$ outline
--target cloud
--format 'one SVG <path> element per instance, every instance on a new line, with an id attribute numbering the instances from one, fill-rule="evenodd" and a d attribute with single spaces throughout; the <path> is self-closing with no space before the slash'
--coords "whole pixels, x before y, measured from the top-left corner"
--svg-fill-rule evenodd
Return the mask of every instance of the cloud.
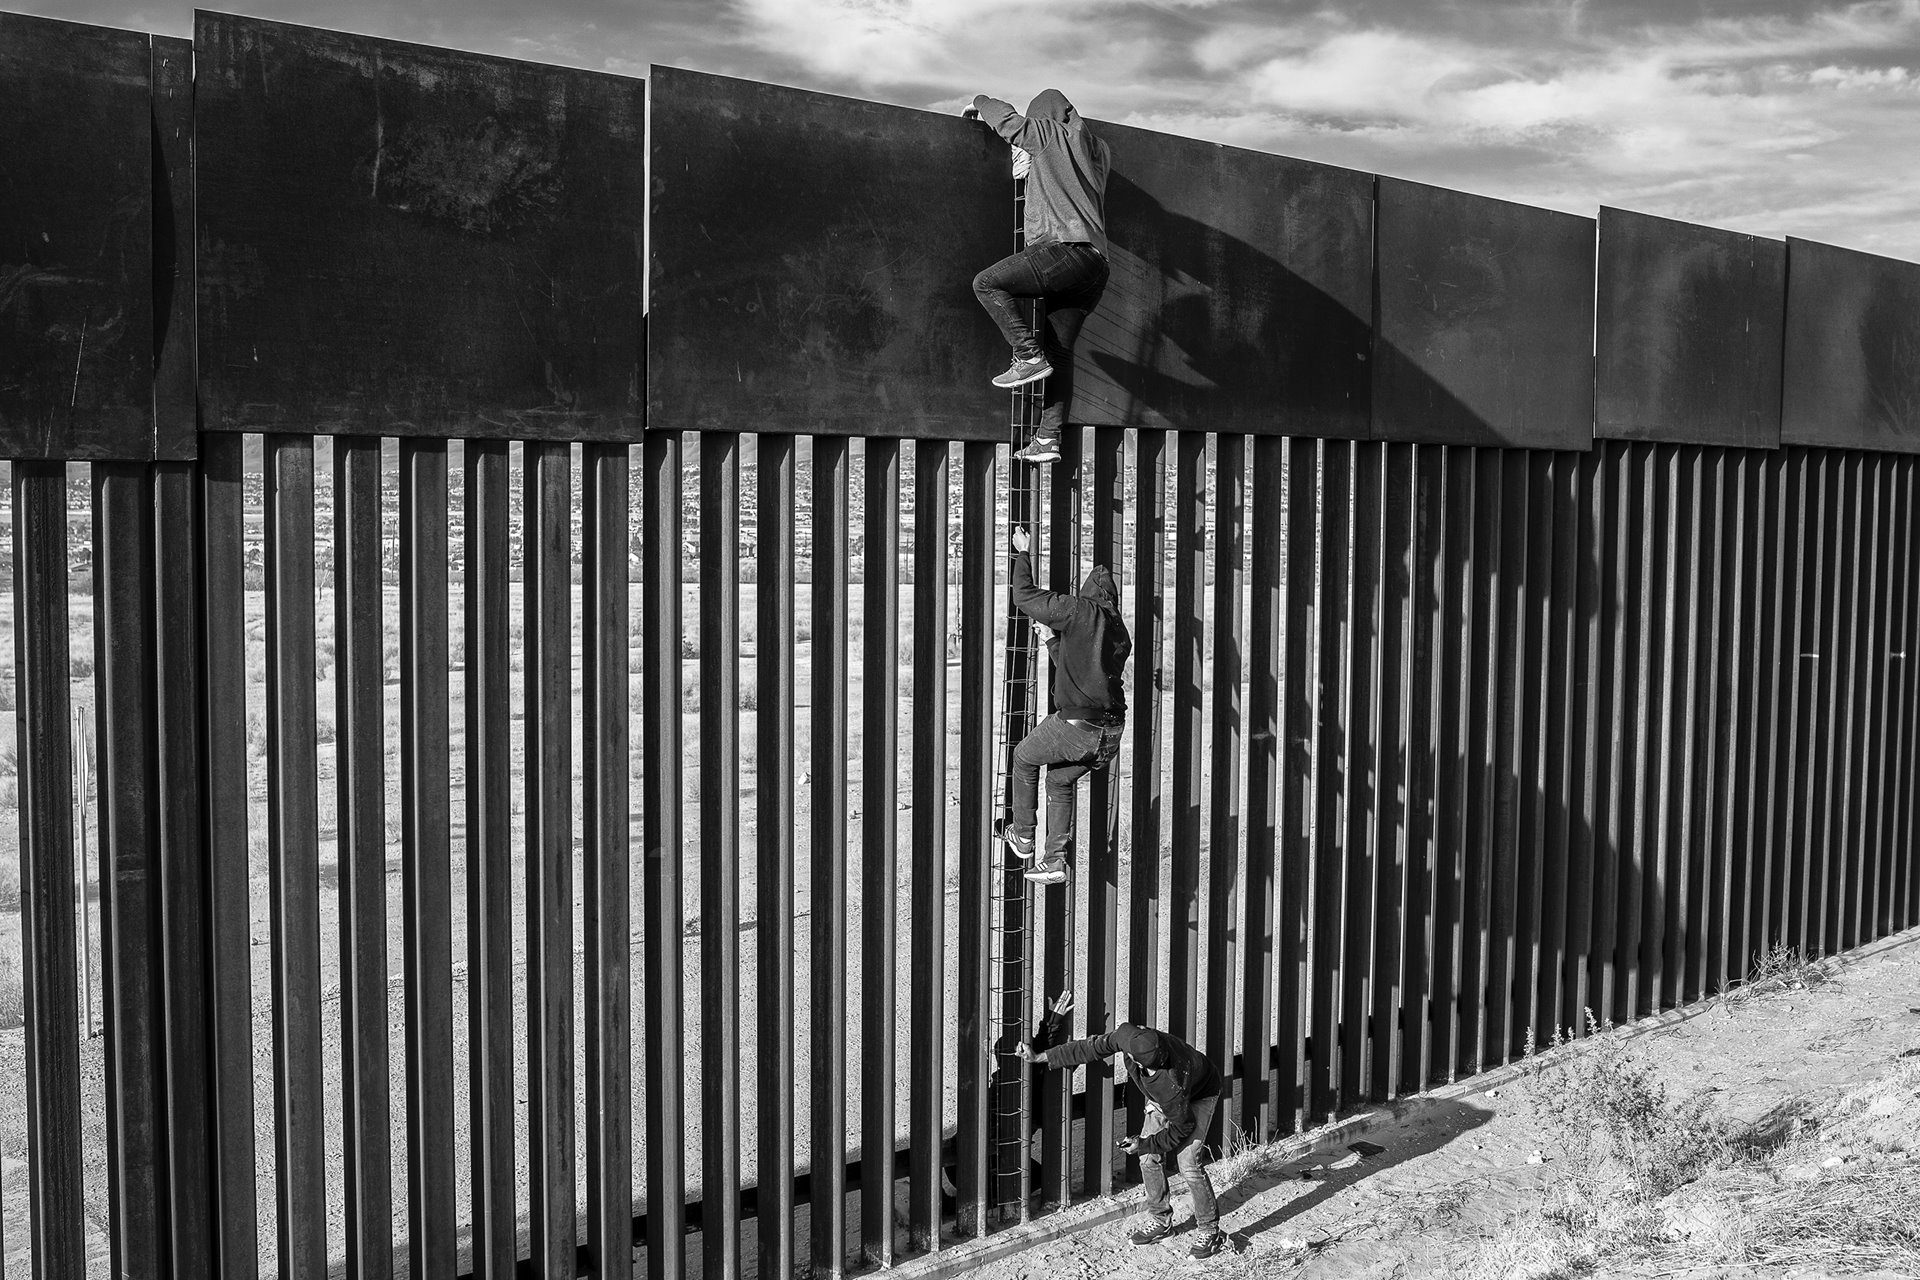
<path id="1" fill-rule="evenodd" d="M 979 87 L 1010 96 L 1058 83 L 1090 115 L 1590 213 L 1606 202 L 1773 234 L 1793 232 L 1920 257 L 1920 197 L 1891 157 L 1920 150 L 1920 0 L 1769 0 L 1731 16 L 1681 17 L 1667 0 L 1625 0 L 1601 10 L 1575 0 L 1460 0 L 1440 6 L 1357 0 L 1341 5 L 1243 0 L 1155 4 L 1124 0 L 1063 0 L 1044 6 L 984 0 L 960 8 L 940 0 L 734 0 L 743 38 L 788 65 L 801 83 L 820 77 L 836 90 L 946 106 Z"/>

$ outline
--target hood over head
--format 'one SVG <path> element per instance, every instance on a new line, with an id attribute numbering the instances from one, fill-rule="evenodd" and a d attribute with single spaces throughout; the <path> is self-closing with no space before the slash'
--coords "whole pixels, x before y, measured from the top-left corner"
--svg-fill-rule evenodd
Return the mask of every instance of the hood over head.
<path id="1" fill-rule="evenodd" d="M 1108 610 L 1117 610 L 1119 606 L 1118 590 L 1111 571 L 1104 565 L 1094 565 L 1087 574 L 1079 590 L 1080 597 L 1088 599 Z"/>
<path id="2" fill-rule="evenodd" d="M 1042 91 L 1032 99 L 1025 114 L 1030 119 L 1047 119 L 1066 123 L 1077 115 L 1076 109 L 1061 91 L 1049 88 Z"/>
<path id="3" fill-rule="evenodd" d="M 1159 1036 L 1152 1031 L 1129 1023 L 1121 1025 L 1113 1034 L 1113 1042 L 1130 1058 L 1142 1066 L 1152 1069 L 1156 1069 L 1165 1065 L 1165 1055 L 1162 1051 Z"/>

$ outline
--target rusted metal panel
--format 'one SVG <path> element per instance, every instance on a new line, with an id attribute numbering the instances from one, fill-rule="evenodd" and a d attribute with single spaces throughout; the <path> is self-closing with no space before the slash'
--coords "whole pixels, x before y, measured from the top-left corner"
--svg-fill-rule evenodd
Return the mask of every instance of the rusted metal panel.
<path id="1" fill-rule="evenodd" d="M 153 143 L 150 99 L 150 38 L 145 34 L 0 12 L 0 169 L 6 173 L 7 198 L 0 202 L 0 457 L 142 460 L 153 457 L 154 327 L 153 220 Z"/>
<path id="2" fill-rule="evenodd" d="M 190 40 L 156 36 L 151 41 L 150 84 L 153 142 L 152 165 L 152 212 L 153 426 L 152 457 L 165 460 L 192 460 L 198 456 L 199 432 L 196 381 L 197 339 L 194 257 L 195 229 L 193 47 Z"/>
<path id="3" fill-rule="evenodd" d="M 1786 247 L 1783 242 L 1605 207 L 1600 210 L 1597 290 L 1596 437 L 1775 448 L 1780 441 L 1781 342 L 1786 290 Z"/>
<path id="4" fill-rule="evenodd" d="M 1920 452 L 1920 265 L 1789 236 L 1781 442 L 1906 453 Z"/>
<path id="5" fill-rule="evenodd" d="M 1007 361 L 1007 347 L 970 290 L 974 274 L 1004 256 L 1011 181 L 1007 146 L 981 125 L 960 118 L 669 68 L 654 68 L 652 81 L 649 366 L 649 416 L 654 426 L 998 441 L 1005 435 L 1004 398 L 989 380 Z"/>
<path id="6" fill-rule="evenodd" d="M 1384 177 L 1378 185 L 1377 273 L 1378 293 L 1372 391 L 1372 437 L 1383 440 L 1585 450 L 1593 439 L 1594 220 Z"/>
<path id="7" fill-rule="evenodd" d="M 1107 425 L 1364 438 L 1368 428 L 1373 176 L 1365 173 L 1131 127 L 1095 122 L 1092 127 L 1113 151 L 1106 201 L 1111 276 L 1101 305 L 1088 317 L 1078 349 L 1071 421 Z"/>
<path id="8" fill-rule="evenodd" d="M 212 13 L 196 14 L 200 391 L 208 430 L 300 427 L 325 433 L 606 440 L 636 439 L 643 414 L 644 85 L 637 80 Z"/>

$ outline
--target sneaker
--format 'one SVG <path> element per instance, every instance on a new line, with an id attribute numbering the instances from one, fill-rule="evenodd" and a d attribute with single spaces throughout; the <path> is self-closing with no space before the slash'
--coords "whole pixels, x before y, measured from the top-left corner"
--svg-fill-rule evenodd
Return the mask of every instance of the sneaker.
<path id="1" fill-rule="evenodd" d="M 1070 870 L 1065 858 L 1048 858 L 1042 860 L 1035 868 L 1023 873 L 1028 880 L 1041 884 L 1057 884 L 1066 882 L 1070 877 Z"/>
<path id="2" fill-rule="evenodd" d="M 1044 435 L 1036 435 L 1032 442 L 1024 448 L 1013 453 L 1015 459 L 1031 464 L 1040 464 L 1053 462 L 1060 458 L 1059 443 L 1058 438 Z"/>
<path id="3" fill-rule="evenodd" d="M 995 821 L 993 831 L 994 836 L 1002 841 L 1015 856 L 1023 860 L 1030 860 L 1035 854 L 1035 841 L 1032 835 L 1023 836 L 1012 830 L 1009 820 L 1003 817 Z"/>
<path id="4" fill-rule="evenodd" d="M 1190 1255 L 1196 1259 L 1204 1259 L 1212 1257 L 1224 1250 L 1229 1245 L 1229 1239 L 1226 1234 L 1216 1228 L 1207 1232 L 1191 1246 Z"/>
<path id="5" fill-rule="evenodd" d="M 1130 1235 L 1130 1239 L 1133 1244 L 1142 1246 L 1156 1244 L 1175 1234 L 1175 1228 L 1171 1216 L 1165 1219 L 1151 1218 L 1147 1224 L 1134 1230 Z"/>
<path id="6" fill-rule="evenodd" d="M 1007 370 L 991 379 L 994 386 L 1004 388 L 1013 388 L 1044 379 L 1052 373 L 1052 366 L 1043 356 L 1033 360 L 1023 360 L 1015 356 Z"/>

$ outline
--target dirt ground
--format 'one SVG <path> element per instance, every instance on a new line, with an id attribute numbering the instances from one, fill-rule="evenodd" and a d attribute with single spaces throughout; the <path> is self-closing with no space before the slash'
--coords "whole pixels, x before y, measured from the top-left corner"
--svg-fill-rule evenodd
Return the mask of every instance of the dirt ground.
<path id="1" fill-rule="evenodd" d="M 1434 1277 L 1589 1275 L 1719 1277 L 1893 1276 L 1911 1272 L 1863 1269 L 1844 1245 L 1796 1266 L 1706 1264 L 1676 1267 L 1673 1261 L 1604 1260 L 1588 1270 L 1561 1270 L 1529 1260 L 1514 1227 L 1541 1211 L 1568 1170 L 1544 1101 L 1563 1087 L 1576 1059 L 1565 1053 L 1554 1064 L 1501 1084 L 1412 1100 L 1397 1118 L 1363 1134 L 1380 1151 L 1363 1156 L 1348 1147 L 1305 1161 L 1271 1166 L 1256 1153 L 1217 1163 L 1212 1176 L 1233 1251 L 1200 1262 L 1187 1255 L 1194 1235 L 1186 1197 L 1176 1188 L 1176 1219 L 1186 1228 L 1165 1243 L 1137 1248 L 1126 1239 L 1137 1220 L 1104 1224 L 976 1269 L 979 1280 L 1059 1280 L 1214 1275 L 1260 1280 L 1287 1277 L 1357 1280 Z M 1629 1052 L 1678 1098 L 1694 1098 L 1739 1125 L 1787 1114 L 1810 1117 L 1795 1164 L 1783 1166 L 1786 1180 L 1841 1173 L 1877 1156 L 1903 1177 L 1920 1175 L 1904 1165 L 1906 1147 L 1920 1131 L 1920 1069 L 1911 1055 L 1920 1055 L 1920 930 L 1838 966 L 1836 980 L 1814 987 L 1706 1005 L 1695 1016 L 1634 1036 Z M 1686 1233 L 1683 1187 L 1664 1208 L 1674 1238 Z M 1822 1116 L 1870 1122 L 1865 1139 Z"/>

